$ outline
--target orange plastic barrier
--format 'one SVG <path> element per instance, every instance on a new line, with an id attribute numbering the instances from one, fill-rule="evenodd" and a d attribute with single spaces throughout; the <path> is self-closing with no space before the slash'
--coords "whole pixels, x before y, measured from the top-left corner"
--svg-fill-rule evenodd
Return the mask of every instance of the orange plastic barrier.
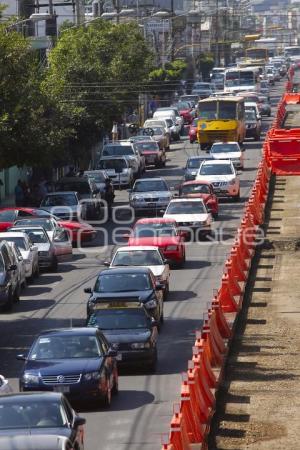
<path id="1" fill-rule="evenodd" d="M 265 155 L 272 172 L 279 175 L 300 175 L 300 129 L 282 130 L 275 129 L 277 130 L 271 130 L 268 134 L 265 149 Z"/>

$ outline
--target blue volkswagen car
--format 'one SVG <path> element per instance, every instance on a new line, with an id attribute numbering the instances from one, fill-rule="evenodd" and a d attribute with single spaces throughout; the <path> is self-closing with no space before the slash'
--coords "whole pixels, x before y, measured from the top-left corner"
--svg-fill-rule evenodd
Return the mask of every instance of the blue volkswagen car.
<path id="1" fill-rule="evenodd" d="M 17 359 L 25 361 L 20 378 L 20 391 L 52 391 L 62 393 L 72 401 L 91 400 L 101 401 L 104 406 L 110 406 L 112 393 L 118 393 L 118 373 L 116 360 L 117 352 L 110 347 L 104 335 L 97 328 L 71 328 L 69 329 L 59 329 L 43 332 L 37 337 L 27 355 L 18 355 Z"/>

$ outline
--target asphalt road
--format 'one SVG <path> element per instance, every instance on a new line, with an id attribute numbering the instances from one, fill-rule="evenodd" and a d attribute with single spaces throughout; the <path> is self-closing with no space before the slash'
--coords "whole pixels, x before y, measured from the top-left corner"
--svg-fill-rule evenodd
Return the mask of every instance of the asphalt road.
<path id="1" fill-rule="evenodd" d="M 221 202 L 219 219 L 213 224 L 218 231 L 222 230 L 222 241 L 194 243 L 187 246 L 187 261 L 184 269 L 171 271 L 170 295 L 164 309 L 165 323 L 159 337 L 158 349 L 159 357 L 157 373 L 150 375 L 140 370 L 120 373 L 120 394 L 114 398 L 110 410 L 82 410 L 81 414 L 87 419 L 85 445 L 87 450 L 156 450 L 160 448 L 161 433 L 167 433 L 174 403 L 178 401 L 182 371 L 186 370 L 195 336 L 195 330 L 201 327 L 204 312 L 213 294 L 213 290 L 219 287 L 224 262 L 232 244 L 234 234 L 240 220 L 246 200 L 251 188 L 261 154 L 261 142 L 245 141 L 245 169 L 241 176 L 241 199 L 240 203 Z M 95 246 L 79 250 L 74 250 L 74 261 L 70 264 L 60 265 L 59 270 L 56 274 L 43 274 L 35 285 L 28 287 L 23 293 L 20 303 L 15 306 L 11 314 L 0 314 L 0 372 L 10 379 L 14 388 L 18 390 L 18 375 L 22 364 L 15 359 L 16 354 L 26 352 L 36 334 L 42 330 L 65 326 L 84 324 L 87 295 L 83 293 L 83 288 L 93 285 L 96 275 L 103 267 L 103 261 L 109 258 L 113 250 L 112 235 L 115 226 L 111 223 L 105 227 L 110 245 L 102 247 L 104 233 L 100 232 Z M 198 148 L 184 139 L 179 143 L 173 144 L 168 155 L 167 167 L 163 169 L 148 171 L 147 176 L 164 176 L 170 184 L 175 186 L 181 179 L 185 163 L 188 156 L 197 154 Z M 118 205 L 125 205 L 128 200 L 128 195 L 126 191 L 117 192 L 116 200 Z M 272 92 L 274 105 L 279 98 L 279 90 L 282 84 L 278 84 Z M 267 129 L 272 119 L 263 119 L 263 130 Z M 126 215 L 121 214 L 122 219 L 126 220 Z"/>

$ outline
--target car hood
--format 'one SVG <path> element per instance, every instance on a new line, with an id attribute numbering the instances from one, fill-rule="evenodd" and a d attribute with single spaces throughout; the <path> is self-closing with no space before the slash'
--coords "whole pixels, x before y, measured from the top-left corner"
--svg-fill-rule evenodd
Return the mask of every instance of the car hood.
<path id="1" fill-rule="evenodd" d="M 80 222 L 70 221 L 59 220 L 59 224 L 64 228 L 73 230 L 78 229 L 78 230 L 83 229 L 94 230 L 92 226 L 87 223 Z"/>
<path id="2" fill-rule="evenodd" d="M 51 246 L 50 243 L 35 243 L 33 244 L 37 246 L 39 252 L 42 251 L 49 252 Z"/>
<path id="3" fill-rule="evenodd" d="M 150 199 L 154 197 L 165 198 L 170 198 L 171 196 L 170 192 L 166 191 L 152 191 L 148 192 L 144 192 L 142 193 L 137 192 L 133 192 L 132 195 L 133 196 L 137 198 L 150 198 Z"/>
<path id="4" fill-rule="evenodd" d="M 6 231 L 8 228 L 13 226 L 13 222 L 0 222 L 0 232 Z"/>
<path id="5" fill-rule="evenodd" d="M 26 361 L 24 368 L 24 372 L 30 372 L 30 373 L 43 376 L 44 375 L 62 375 L 82 373 L 98 370 L 103 361 L 102 357 L 97 358 L 74 358 L 70 359 L 44 360 L 30 360 Z"/>
<path id="6" fill-rule="evenodd" d="M 138 301 L 145 302 L 153 293 L 153 289 L 148 289 L 150 290 L 137 291 L 123 292 L 101 293 L 94 292 L 88 301 L 92 301 L 97 299 L 100 300 L 104 301 L 116 299 L 114 300 L 124 300 L 129 299 L 134 301 Z"/>
<path id="7" fill-rule="evenodd" d="M 164 247 L 170 245 L 178 245 L 179 243 L 179 237 L 171 236 L 167 236 L 165 237 L 152 237 L 134 238 L 130 238 L 128 242 L 129 247 L 130 246 L 151 246 Z"/>
<path id="8" fill-rule="evenodd" d="M 146 329 L 114 329 L 110 330 L 101 330 L 109 342 L 110 343 L 121 343 L 140 342 L 144 342 L 149 340 L 151 334 L 150 330 Z"/>
<path id="9" fill-rule="evenodd" d="M 57 436 L 61 436 L 69 438 L 71 437 L 71 430 L 66 427 L 42 428 L 44 427 L 30 428 L 25 428 L 0 430 L 0 436 L 12 437 L 17 436 L 31 436 L 29 435 L 38 436 L 43 436 L 48 435 L 55 436 L 56 438 L 57 447 L 54 447 L 54 441 L 52 447 L 51 445 L 51 449 L 56 450 L 54 449 L 60 450 L 62 449 L 61 442 L 60 445 L 57 441 Z M 32 449 L 36 448 L 37 441 L 33 437 L 32 442 L 27 441 L 27 438 L 25 444 L 22 439 L 22 445 L 26 444 L 26 449 Z M 39 444 L 39 449 L 43 449 L 44 446 L 40 447 L 40 442 Z M 1 446 L 1 438 L 0 440 L 0 448 Z M 47 439 L 48 445 L 50 445 L 48 440 Z M 10 447 L 13 448 L 20 448 L 18 447 Z M 47 445 L 47 449 L 49 448 Z"/>
<path id="10" fill-rule="evenodd" d="M 224 153 L 212 154 L 210 155 L 215 159 L 237 159 L 241 157 L 241 152 L 222 152 Z"/>
<path id="11" fill-rule="evenodd" d="M 205 203 L 210 197 L 210 194 L 200 193 L 190 193 L 188 194 L 183 194 L 182 198 L 183 197 L 188 198 L 200 198 L 204 200 Z"/>
<path id="12" fill-rule="evenodd" d="M 207 220 L 208 218 L 208 214 L 206 213 L 204 214 L 169 214 L 171 215 L 166 214 L 165 213 L 164 218 L 171 218 L 175 219 L 177 223 L 188 222 L 203 222 Z"/>
<path id="13" fill-rule="evenodd" d="M 202 175 L 198 174 L 199 178 L 204 179 L 212 183 L 215 182 L 228 182 L 234 179 L 235 177 L 235 175 L 234 174 L 226 175 Z"/>

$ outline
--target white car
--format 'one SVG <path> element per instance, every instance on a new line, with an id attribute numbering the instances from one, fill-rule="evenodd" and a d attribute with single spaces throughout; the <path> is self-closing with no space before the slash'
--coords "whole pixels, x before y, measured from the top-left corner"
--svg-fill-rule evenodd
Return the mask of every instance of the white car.
<path id="1" fill-rule="evenodd" d="M 104 265 L 112 268 L 126 266 L 145 266 L 151 269 L 156 279 L 156 281 L 163 285 L 164 299 L 167 297 L 169 290 L 170 266 L 165 260 L 159 248 L 154 246 L 127 246 L 125 247 L 121 247 L 116 250 L 111 262 L 105 262 Z"/>
<path id="2" fill-rule="evenodd" d="M 166 119 L 162 118 L 159 118 L 155 119 L 147 119 L 144 123 L 143 128 L 145 129 L 150 128 L 163 127 L 165 134 L 167 137 L 168 142 L 168 146 L 166 147 L 169 151 L 169 146 L 171 139 L 172 131 L 170 123 L 167 122 Z"/>
<path id="3" fill-rule="evenodd" d="M 261 116 L 259 108 L 257 103 L 255 102 L 247 102 L 247 100 L 244 104 L 245 112 L 246 110 L 250 111 L 251 110 L 255 112 L 257 120 L 261 121 Z"/>
<path id="4" fill-rule="evenodd" d="M 20 251 L 25 263 L 25 272 L 27 280 L 32 280 L 39 275 L 39 268 L 38 247 L 31 242 L 27 234 L 22 232 L 4 232 L 0 234 L 0 241 L 5 240 L 9 242 L 13 242 L 16 244 Z"/>
<path id="5" fill-rule="evenodd" d="M 9 394 L 13 392 L 13 390 L 10 385 L 7 379 L 2 375 L 0 375 L 0 395 L 4 395 Z"/>
<path id="6" fill-rule="evenodd" d="M 171 200 L 164 214 L 163 218 L 168 219 L 174 219 L 180 228 L 197 238 L 198 237 L 205 237 L 211 234 L 211 229 L 213 220 L 210 212 L 208 211 L 203 199 L 197 198 L 179 198 Z"/>
<path id="7" fill-rule="evenodd" d="M 239 202 L 240 196 L 240 181 L 232 162 L 229 160 L 208 160 L 202 162 L 198 171 L 196 178 L 196 180 L 204 180 L 209 182 L 213 185 L 214 191 L 217 196 L 224 197 L 230 197 Z"/>
<path id="8" fill-rule="evenodd" d="M 162 117 L 160 114 L 165 111 L 165 115 L 168 116 L 172 116 L 179 127 L 180 131 L 182 131 L 184 126 L 184 120 L 183 118 L 176 107 L 161 107 L 163 108 L 158 108 L 153 115 L 153 117 Z"/>
<path id="9" fill-rule="evenodd" d="M 128 187 L 132 185 L 134 178 L 133 171 L 129 164 L 128 160 L 123 157 L 101 157 L 101 158 L 98 164 L 98 168 L 105 171 L 107 175 L 108 175 L 112 182 L 115 187 Z"/>
<path id="10" fill-rule="evenodd" d="M 73 251 L 71 239 L 68 231 L 63 228 L 54 218 L 48 217 L 49 218 L 41 217 L 35 217 L 31 218 L 26 218 L 15 221 L 14 225 L 15 227 L 22 226 L 40 226 L 44 228 L 50 240 L 53 244 L 55 250 L 55 254 L 60 262 L 63 261 L 70 261 L 72 258 Z"/>
<path id="11" fill-rule="evenodd" d="M 213 159 L 220 160 L 231 160 L 235 168 L 244 169 L 244 149 L 241 148 L 238 142 L 231 141 L 233 142 L 217 142 L 213 144 L 210 150 L 210 155 Z"/>
<path id="12" fill-rule="evenodd" d="M 135 148 L 133 144 L 129 141 L 115 141 L 117 142 L 112 142 L 104 145 L 101 156 L 101 158 L 107 156 L 114 157 L 118 156 L 122 156 L 128 160 L 129 165 L 132 169 L 134 177 L 139 177 L 143 172 L 145 168 L 145 160 Z"/>

